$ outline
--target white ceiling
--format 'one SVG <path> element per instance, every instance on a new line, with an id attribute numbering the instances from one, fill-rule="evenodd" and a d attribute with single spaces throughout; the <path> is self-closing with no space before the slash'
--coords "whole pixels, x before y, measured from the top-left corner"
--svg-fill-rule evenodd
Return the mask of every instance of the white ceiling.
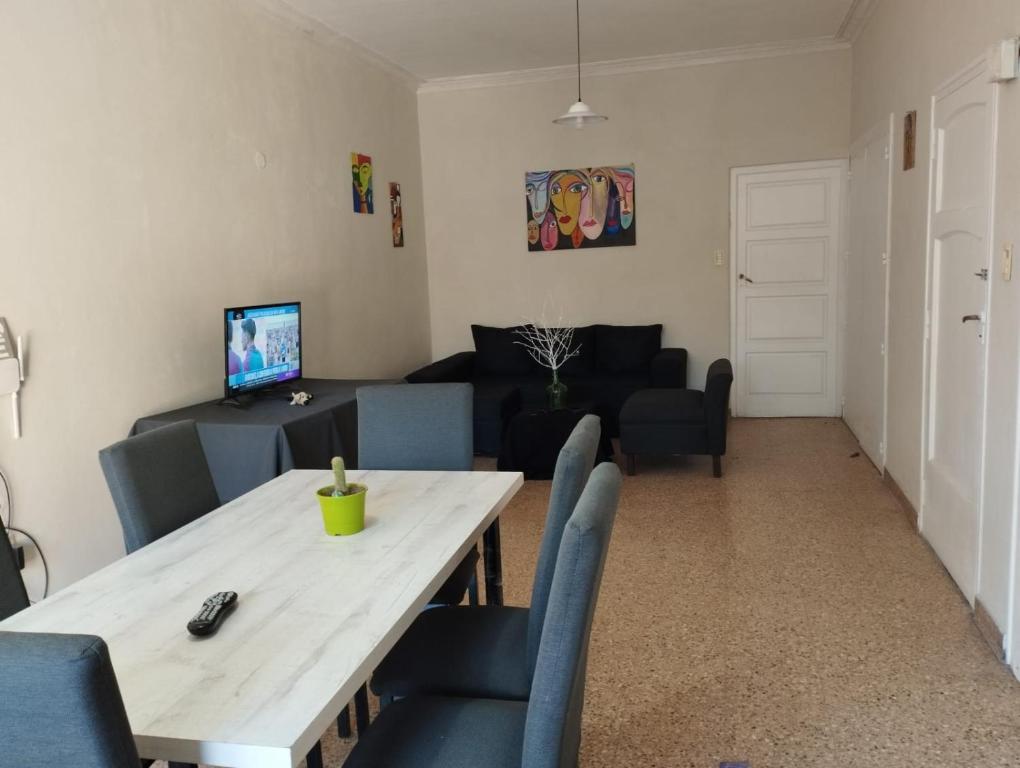
<path id="1" fill-rule="evenodd" d="M 299 13 L 315 19 L 423 80 L 570 65 L 575 59 L 574 0 L 280 0 Z M 581 0 L 582 58 L 586 63 L 836 36 L 855 0 Z"/>

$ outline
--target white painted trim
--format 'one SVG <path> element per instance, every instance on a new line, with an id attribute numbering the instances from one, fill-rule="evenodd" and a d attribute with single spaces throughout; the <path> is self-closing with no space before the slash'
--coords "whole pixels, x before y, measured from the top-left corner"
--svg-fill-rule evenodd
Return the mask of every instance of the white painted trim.
<path id="1" fill-rule="evenodd" d="M 845 158 L 826 160 L 808 161 L 763 165 L 732 167 L 730 171 L 730 252 L 729 267 L 730 341 L 729 358 L 735 370 L 740 363 L 737 359 L 737 329 L 736 325 L 737 305 L 737 179 L 739 175 L 748 174 L 834 168 L 840 169 L 842 176 L 842 193 L 843 197 L 840 214 L 838 246 L 840 254 L 845 253 L 847 243 L 848 181 L 849 161 Z M 837 406 L 841 406 L 843 395 L 843 346 L 841 342 L 841 320 L 837 320 L 837 335 L 834 341 L 836 358 L 835 396 Z M 841 312 L 845 302 L 845 282 L 838 267 L 836 273 L 836 288 L 837 312 Z M 741 416 L 739 386 L 733 386 L 730 397 L 731 416 Z M 837 263 L 842 261 L 841 255 Z"/>
<path id="2" fill-rule="evenodd" d="M 879 0 L 854 0 L 836 34 L 836 39 L 852 42 L 856 41 L 872 17 L 879 4 Z"/>
<path id="3" fill-rule="evenodd" d="M 413 92 L 421 86 L 422 80 L 382 55 L 341 34 L 320 20 L 298 11 L 285 0 L 252 0 L 252 5 L 271 17 L 313 37 L 328 45 L 340 48 L 356 56 L 366 63 L 389 75 Z"/>
<path id="4" fill-rule="evenodd" d="M 720 63 L 816 53 L 850 49 L 850 42 L 827 37 L 769 43 L 594 62 L 582 64 L 582 75 L 589 78 L 663 70 Z M 419 94 L 457 90 L 520 85 L 572 79 L 577 77 L 576 64 L 552 67 L 428 79 L 418 89 Z"/>

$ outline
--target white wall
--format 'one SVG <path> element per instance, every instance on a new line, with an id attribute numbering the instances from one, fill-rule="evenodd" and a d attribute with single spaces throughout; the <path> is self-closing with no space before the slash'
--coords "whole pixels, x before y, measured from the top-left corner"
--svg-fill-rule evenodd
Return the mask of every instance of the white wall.
<path id="1" fill-rule="evenodd" d="M 215 396 L 222 391 L 222 307 L 295 298 L 304 302 L 305 362 L 311 376 L 360 377 L 401 375 L 430 358 L 416 94 L 405 82 L 376 68 L 324 33 L 270 15 L 248 0 L 94 0 L 90 3 L 7 0 L 0 5 L 0 88 L 5 106 L 0 128 L 0 311 L 15 332 L 30 337 L 31 361 L 23 399 L 25 438 L 11 440 L 5 400 L 0 406 L 0 462 L 14 484 L 16 524 L 35 532 L 49 560 L 57 589 L 123 554 L 120 529 L 97 463 L 97 449 L 125 436 L 136 417 Z M 349 152 L 367 152 L 375 158 L 377 214 L 355 216 L 351 208 Z M 402 182 L 407 247 L 391 248 L 388 181 Z M 26 576 L 34 597 L 41 593 L 41 573 L 36 559 Z M 263 171 L 253 162 L 256 151 L 269 158 Z"/>
<path id="2" fill-rule="evenodd" d="M 889 388 L 887 468 L 916 508 L 920 501 L 921 480 L 922 372 L 931 95 L 939 85 L 979 57 L 991 43 L 1020 32 L 1020 3 L 1015 0 L 975 0 L 933 3 L 928 0 L 882 0 L 853 48 L 853 136 L 859 135 L 892 111 L 901 127 L 904 112 L 918 110 L 917 168 L 902 172 L 902 136 L 898 134 L 893 185 L 892 250 L 890 273 Z M 1020 272 L 1009 284 L 1001 280 L 996 260 L 991 285 L 987 453 L 978 597 L 1002 631 L 1009 629 L 1012 550 L 1016 540 L 1017 383 L 1020 372 Z M 1001 88 L 996 226 L 993 240 L 997 249 L 1003 242 L 1020 242 L 1020 84 L 1015 82 Z"/>
<path id="3" fill-rule="evenodd" d="M 573 324 L 664 322 L 664 344 L 687 347 L 691 355 L 690 384 L 701 387 L 708 364 L 729 352 L 728 256 L 729 234 L 729 169 L 736 166 L 846 157 L 849 145 L 849 50 L 836 51 L 585 79 L 584 100 L 610 117 L 608 123 L 580 131 L 551 124 L 551 119 L 565 110 L 574 96 L 574 82 L 562 81 L 420 94 L 420 112 L 428 246 L 432 343 L 436 357 L 471 348 L 470 323 L 508 325 L 539 312 L 547 294 Z M 526 245 L 524 177 L 526 171 L 635 162 L 637 246 L 529 254 Z M 713 255 L 720 249 L 725 267 L 714 266 Z"/>

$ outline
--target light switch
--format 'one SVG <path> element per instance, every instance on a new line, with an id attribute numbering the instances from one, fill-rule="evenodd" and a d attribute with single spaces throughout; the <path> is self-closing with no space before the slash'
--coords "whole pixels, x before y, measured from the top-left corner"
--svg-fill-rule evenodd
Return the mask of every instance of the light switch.
<path id="1" fill-rule="evenodd" d="M 1013 258 L 1013 244 L 1009 243 L 1003 247 L 1002 256 L 1002 276 L 1004 281 L 1011 281 Z"/>

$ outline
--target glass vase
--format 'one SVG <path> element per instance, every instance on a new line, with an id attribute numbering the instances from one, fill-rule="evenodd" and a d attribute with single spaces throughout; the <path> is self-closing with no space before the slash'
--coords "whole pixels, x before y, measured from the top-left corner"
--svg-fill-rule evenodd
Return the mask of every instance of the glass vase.
<path id="1" fill-rule="evenodd" d="M 556 370 L 553 370 L 553 375 L 551 384 L 546 387 L 550 409 L 555 410 L 566 408 L 567 392 L 568 388 L 564 383 L 560 381 Z"/>

